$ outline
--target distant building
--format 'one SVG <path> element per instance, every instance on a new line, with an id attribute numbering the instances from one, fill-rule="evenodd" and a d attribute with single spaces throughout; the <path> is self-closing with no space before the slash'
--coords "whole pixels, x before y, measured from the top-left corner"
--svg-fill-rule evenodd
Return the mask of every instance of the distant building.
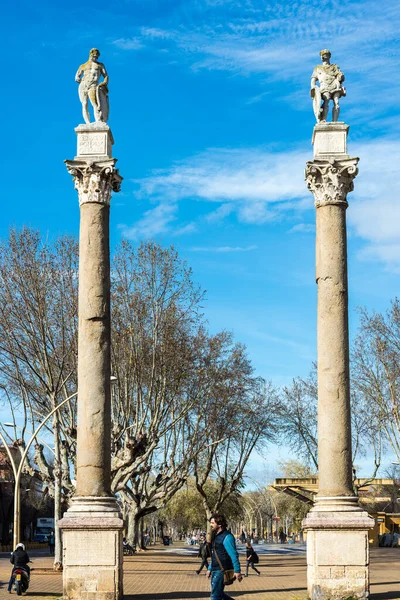
<path id="1" fill-rule="evenodd" d="M 0 544 L 4 545 L 8 544 L 11 538 L 13 515 L 14 485 L 14 479 L 13 472 L 5 446 L 0 446 Z M 9 450 L 16 461 L 18 457 L 18 449 L 14 446 L 9 444 Z"/>
<path id="2" fill-rule="evenodd" d="M 361 505 L 375 521 L 375 526 L 370 530 L 369 541 L 372 546 L 385 545 L 396 546 L 400 545 L 400 482 L 393 479 L 373 479 L 361 478 L 354 480 L 354 486 L 357 491 Z M 285 493 L 307 503 L 311 507 L 314 503 L 314 497 L 318 492 L 318 476 L 308 478 L 276 478 L 272 487 L 277 491 Z"/>

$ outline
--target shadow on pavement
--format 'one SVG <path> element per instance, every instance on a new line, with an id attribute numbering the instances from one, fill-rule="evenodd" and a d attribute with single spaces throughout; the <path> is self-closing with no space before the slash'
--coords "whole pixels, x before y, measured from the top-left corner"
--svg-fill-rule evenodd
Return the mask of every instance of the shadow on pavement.
<path id="1" fill-rule="evenodd" d="M 36 597 L 44 597 L 51 598 L 51 600 L 58 600 L 62 594 L 62 592 L 58 593 L 52 592 L 36 592 L 38 591 L 31 592 L 29 589 L 26 595 L 28 598 L 29 596 L 30 595 Z M 15 596 L 14 592 L 13 595 Z"/>
<path id="2" fill-rule="evenodd" d="M 400 598 L 400 592 L 384 592 L 382 593 L 372 594 L 371 596 L 371 600 L 399 600 Z"/>
<path id="3" fill-rule="evenodd" d="M 180 600 L 203 599 L 209 599 L 210 592 L 199 592 L 195 591 L 193 592 L 182 592 L 154 593 L 134 595 L 124 595 L 124 600 Z M 300 591 L 304 593 L 305 589 L 303 586 L 298 588 L 272 589 L 265 590 L 269 593 L 283 593 Z M 239 590 L 229 590 L 225 592 L 234 594 L 232 595 L 240 594 L 241 597 L 244 593 L 247 595 L 256 594 L 260 594 L 262 590 L 247 590 L 242 592 Z M 387 596 L 377 594 L 376 600 L 382 600 L 400 598 L 399 596 Z M 375 600 L 375 596 L 374 597 L 370 600 Z"/>
<path id="4" fill-rule="evenodd" d="M 209 598 L 209 592 L 170 592 L 168 593 L 154 593 L 135 595 L 128 595 L 124 594 L 124 600 L 183 600 L 200 599 L 204 599 Z"/>

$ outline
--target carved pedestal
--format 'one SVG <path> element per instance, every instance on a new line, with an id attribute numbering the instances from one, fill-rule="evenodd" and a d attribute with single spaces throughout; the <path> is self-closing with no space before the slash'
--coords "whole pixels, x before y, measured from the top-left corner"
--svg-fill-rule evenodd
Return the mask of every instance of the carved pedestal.
<path id="1" fill-rule="evenodd" d="M 122 578 L 123 560 L 122 530 L 123 524 L 117 503 L 114 498 L 94 497 L 75 497 L 72 501 L 72 505 L 61 521 L 63 532 L 63 599 L 68 600 L 114 600 L 123 598 L 123 582 Z"/>
<path id="2" fill-rule="evenodd" d="M 346 600 L 350 598 L 365 599 L 369 597 L 369 547 L 368 532 L 374 522 L 358 505 L 358 497 L 342 496 L 344 497 L 321 497 L 317 498 L 316 504 L 303 522 L 303 526 L 307 533 L 307 575 L 308 593 L 311 600 Z"/>
<path id="3" fill-rule="evenodd" d="M 303 522 L 303 526 L 307 531 L 308 590 L 311 600 L 359 598 L 367 598 L 369 585 L 368 572 L 369 557 L 368 532 L 374 521 L 360 508 L 352 486 L 351 424 L 350 404 L 347 256 L 346 224 L 347 194 L 353 190 L 353 180 L 357 174 L 358 158 L 351 158 L 347 153 L 347 136 L 348 126 L 343 123 L 330 123 L 316 126 L 314 130 L 314 161 L 307 163 L 306 182 L 315 199 L 316 213 L 316 277 L 318 288 L 318 432 L 319 490 L 315 506 Z"/>
<path id="4" fill-rule="evenodd" d="M 122 178 L 115 167 L 116 159 L 111 158 L 112 137 L 109 127 L 102 122 L 78 127 L 78 154 L 73 161 L 66 161 L 68 170 L 73 177 L 80 203 L 79 287 L 78 382 L 78 422 L 76 476 L 76 494 L 69 509 L 59 524 L 63 531 L 64 557 L 63 592 L 65 600 L 119 600 L 122 596 L 122 535 L 123 523 L 118 505 L 110 490 L 111 446 L 110 343 L 110 285 L 109 218 L 111 193 L 119 191 Z"/>

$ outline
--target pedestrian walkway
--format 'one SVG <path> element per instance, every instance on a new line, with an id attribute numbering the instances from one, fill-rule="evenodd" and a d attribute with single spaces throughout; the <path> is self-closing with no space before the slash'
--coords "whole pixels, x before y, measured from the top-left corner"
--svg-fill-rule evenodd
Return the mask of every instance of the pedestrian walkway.
<path id="1" fill-rule="evenodd" d="M 154 549 L 129 557 L 125 557 L 124 566 L 124 580 L 125 600 L 207 600 L 209 596 L 209 582 L 203 574 L 197 575 L 195 571 L 200 561 L 194 556 L 171 553 L 171 547 L 164 548 L 159 546 Z M 249 600 L 306 600 L 306 560 L 305 555 L 260 554 L 260 578 L 252 574 L 240 583 L 236 583 L 229 588 L 229 593 L 234 599 Z M 373 548 L 371 552 L 371 600 L 400 600 L 400 549 L 390 548 Z M 33 564 L 32 581 L 28 596 L 33 600 L 56 600 L 61 596 L 62 590 L 61 574 L 51 571 L 52 557 L 36 556 L 32 551 Z M 11 566 L 6 555 L 2 554 L 0 560 L 0 600 L 10 597 L 7 592 L 7 583 Z M 176 550 L 184 547 L 175 544 Z"/>
<path id="2" fill-rule="evenodd" d="M 306 544 L 255 544 L 254 547 L 258 555 L 306 555 Z M 165 552 L 172 554 L 176 554 L 188 556 L 197 556 L 198 550 L 198 546 L 174 544 L 165 549 Z M 245 544 L 237 544 L 238 551 L 240 556 L 246 556 L 246 548 Z"/>

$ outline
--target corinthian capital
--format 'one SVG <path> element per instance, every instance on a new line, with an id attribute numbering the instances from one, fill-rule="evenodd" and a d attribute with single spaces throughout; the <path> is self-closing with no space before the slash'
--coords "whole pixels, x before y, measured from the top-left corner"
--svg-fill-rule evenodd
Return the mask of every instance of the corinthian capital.
<path id="1" fill-rule="evenodd" d="M 78 192 L 79 202 L 80 205 L 87 203 L 98 203 L 110 206 L 111 193 L 120 191 L 120 187 L 122 179 L 118 171 L 115 167 L 116 159 L 111 159 L 92 163 L 90 162 L 76 160 L 70 161 L 65 161 L 67 166 L 68 171 L 73 177 L 75 188 Z"/>
<path id="2" fill-rule="evenodd" d="M 340 161 L 336 161 L 332 159 L 328 161 L 320 161 L 318 160 L 307 162 L 305 173 L 305 178 L 307 186 L 314 196 L 316 207 L 333 204 L 348 206 L 347 199 L 347 194 L 354 189 L 353 181 L 358 173 L 358 158 L 351 158 Z"/>

